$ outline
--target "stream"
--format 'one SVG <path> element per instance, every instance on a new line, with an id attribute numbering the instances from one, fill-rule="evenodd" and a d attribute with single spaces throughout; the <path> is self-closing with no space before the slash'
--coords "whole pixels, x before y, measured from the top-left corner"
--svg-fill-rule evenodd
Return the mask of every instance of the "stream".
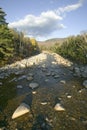
<path id="1" fill-rule="evenodd" d="M 9 73 L 8 69 L 3 71 L 0 71 L 0 130 L 79 130 L 86 130 L 87 128 L 87 91 L 82 84 L 83 80 L 83 78 L 81 78 L 75 77 L 71 68 L 72 67 L 61 65 L 63 64 L 55 64 L 55 60 L 52 60 L 53 57 L 49 55 L 49 57 L 46 62 L 40 65 L 41 64 L 38 65 L 34 64 L 33 66 L 24 68 L 20 68 L 15 72 Z M 24 102 L 30 106 L 30 111 L 26 114 L 14 119 L 11 118 L 13 114 L 16 109 L 22 102 Z M 57 111 L 54 109 L 55 105 L 60 102 L 61 103 L 64 109 L 64 111 Z M 32 90 L 29 86 L 30 83 L 37 83 L 38 87 Z M 47 63 L 48 60 L 49 65 L 45 63 Z"/>

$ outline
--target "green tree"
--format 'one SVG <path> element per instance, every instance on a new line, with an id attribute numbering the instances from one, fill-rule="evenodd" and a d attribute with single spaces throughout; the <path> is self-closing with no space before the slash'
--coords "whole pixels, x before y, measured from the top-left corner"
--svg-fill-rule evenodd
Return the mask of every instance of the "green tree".
<path id="1" fill-rule="evenodd" d="M 55 52 L 60 54 L 61 55 L 74 61 L 75 62 L 81 63 L 84 64 L 85 63 L 86 65 L 87 61 L 87 47 L 86 36 L 84 39 L 84 35 L 79 35 L 75 37 L 73 36 L 74 37 L 69 37 L 66 41 L 65 40 L 61 46 L 56 48 Z"/>
<path id="2" fill-rule="evenodd" d="M 6 60 L 13 55 L 13 51 L 14 49 L 12 36 L 10 31 L 8 27 L 4 17 L 6 16 L 5 12 L 1 10 L 3 9 L 0 8 L 0 60 Z"/>
<path id="3" fill-rule="evenodd" d="M 0 8 L 0 25 L 4 25 L 5 24 L 6 25 L 7 24 L 6 21 L 5 17 L 6 15 L 4 11 L 3 12 L 2 8 Z"/>

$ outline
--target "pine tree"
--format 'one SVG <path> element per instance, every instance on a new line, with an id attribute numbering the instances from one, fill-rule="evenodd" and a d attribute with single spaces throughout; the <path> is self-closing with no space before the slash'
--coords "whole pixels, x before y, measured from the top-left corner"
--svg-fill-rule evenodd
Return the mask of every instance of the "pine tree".
<path id="1" fill-rule="evenodd" d="M 14 46 L 13 48 L 12 35 L 13 34 L 11 34 L 9 29 L 7 25 L 8 25 L 6 22 L 5 18 L 6 14 L 5 13 L 2 9 L 1 7 L 0 10 L 0 60 L 9 60 L 7 59 L 13 55 Z"/>
<path id="2" fill-rule="evenodd" d="M 2 8 L 0 8 L 0 25 L 4 25 L 5 24 L 6 25 L 7 24 L 6 21 L 5 17 L 6 15 L 4 11 L 3 12 Z"/>

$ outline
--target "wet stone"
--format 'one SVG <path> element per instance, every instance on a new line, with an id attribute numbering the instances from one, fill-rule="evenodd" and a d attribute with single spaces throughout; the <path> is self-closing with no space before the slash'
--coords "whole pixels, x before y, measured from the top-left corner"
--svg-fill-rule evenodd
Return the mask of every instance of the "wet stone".
<path id="1" fill-rule="evenodd" d="M 45 79 L 45 82 L 48 82 L 49 80 L 50 79 Z"/>
<path id="2" fill-rule="evenodd" d="M 59 75 L 55 75 L 54 77 L 55 79 L 61 77 Z"/>
<path id="3" fill-rule="evenodd" d="M 27 78 L 28 82 L 29 81 L 33 80 L 33 78 L 34 77 L 30 76 L 28 77 Z"/>
<path id="4" fill-rule="evenodd" d="M 49 72 L 45 74 L 47 75 L 45 76 L 50 76 L 52 74 Z"/>
<path id="5" fill-rule="evenodd" d="M 66 81 L 65 80 L 61 80 L 60 83 L 66 84 Z"/>
<path id="6" fill-rule="evenodd" d="M 24 87 L 21 85 L 17 85 L 18 90 L 19 89 L 22 89 Z"/>
<path id="7" fill-rule="evenodd" d="M 26 75 L 24 75 L 20 77 L 19 76 L 18 80 L 21 80 L 26 78 Z"/>
<path id="8" fill-rule="evenodd" d="M 23 73 L 23 71 L 19 71 L 15 72 L 15 75 L 19 75 Z"/>
<path id="9" fill-rule="evenodd" d="M 53 71 L 51 75 L 54 76 L 56 75 Z"/>
<path id="10" fill-rule="evenodd" d="M 37 83 L 30 83 L 29 86 L 31 89 L 34 89 L 38 87 L 40 85 Z"/>

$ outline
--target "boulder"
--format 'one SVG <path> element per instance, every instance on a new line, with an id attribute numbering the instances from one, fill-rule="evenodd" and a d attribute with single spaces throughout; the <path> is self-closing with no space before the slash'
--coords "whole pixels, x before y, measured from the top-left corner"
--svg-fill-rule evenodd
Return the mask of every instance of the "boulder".
<path id="1" fill-rule="evenodd" d="M 28 105 L 25 103 L 21 103 L 20 105 L 15 111 L 12 116 L 12 119 L 14 119 L 27 113 L 31 110 L 30 109 L 29 105 Z"/>

